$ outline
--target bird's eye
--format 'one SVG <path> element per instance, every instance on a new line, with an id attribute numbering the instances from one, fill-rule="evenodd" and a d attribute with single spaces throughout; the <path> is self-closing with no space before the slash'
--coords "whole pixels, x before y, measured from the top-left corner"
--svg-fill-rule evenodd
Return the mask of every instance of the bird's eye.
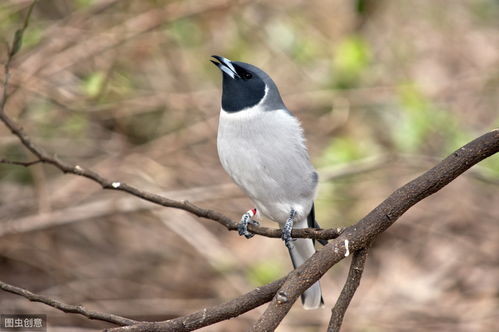
<path id="1" fill-rule="evenodd" d="M 253 77 L 251 73 L 247 72 L 243 74 L 243 78 L 246 79 L 251 79 Z"/>

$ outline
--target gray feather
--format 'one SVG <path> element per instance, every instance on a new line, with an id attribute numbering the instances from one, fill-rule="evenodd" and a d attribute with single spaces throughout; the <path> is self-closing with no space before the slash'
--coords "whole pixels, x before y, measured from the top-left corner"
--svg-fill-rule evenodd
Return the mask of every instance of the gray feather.
<path id="1" fill-rule="evenodd" d="M 278 89 L 270 77 L 258 68 L 242 62 L 232 62 L 243 78 L 246 71 L 252 73 L 265 83 L 265 94 L 260 90 L 248 95 L 248 90 L 239 94 L 245 83 L 232 77 L 224 75 L 224 82 L 236 95 L 262 98 L 257 104 L 247 103 L 243 100 L 226 96 L 226 105 L 230 105 L 231 109 L 227 111 L 221 109 L 217 141 L 219 157 L 223 167 L 236 183 L 255 203 L 258 213 L 283 226 L 292 210 L 296 211 L 294 228 L 307 228 L 307 220 L 316 224 L 313 212 L 313 203 L 318 180 L 317 174 L 310 161 L 302 129 L 299 122 L 288 110 L 281 99 Z M 295 268 L 315 253 L 314 242 L 310 239 L 297 239 L 288 250 Z M 316 282 L 301 296 L 305 309 L 319 308 L 323 303 L 319 282 Z M 248 89 L 258 88 L 258 84 L 248 85 Z M 223 62 L 227 59 L 215 57 Z"/>

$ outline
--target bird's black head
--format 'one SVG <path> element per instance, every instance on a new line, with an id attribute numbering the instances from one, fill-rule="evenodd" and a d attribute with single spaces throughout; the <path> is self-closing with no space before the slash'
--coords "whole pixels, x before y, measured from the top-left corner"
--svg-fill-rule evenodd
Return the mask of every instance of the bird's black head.
<path id="1" fill-rule="evenodd" d="M 211 61 L 222 71 L 223 77 L 222 109 L 227 112 L 237 112 L 254 106 L 260 103 L 265 99 L 264 108 L 268 110 L 282 108 L 283 104 L 277 88 L 271 78 L 264 72 L 260 69 L 247 63 L 232 61 L 219 56 L 212 56 L 220 62 Z"/>

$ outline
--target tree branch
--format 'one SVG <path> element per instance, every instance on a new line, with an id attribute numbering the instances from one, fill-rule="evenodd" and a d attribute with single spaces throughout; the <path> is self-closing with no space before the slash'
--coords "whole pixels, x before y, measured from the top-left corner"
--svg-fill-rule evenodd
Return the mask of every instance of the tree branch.
<path id="1" fill-rule="evenodd" d="M 91 170 L 83 168 L 79 165 L 73 165 L 62 160 L 46 152 L 45 150 L 34 143 L 19 125 L 14 122 L 5 112 L 5 107 L 9 96 L 7 92 L 9 84 L 10 68 L 12 60 L 21 47 L 23 35 L 28 25 L 32 10 L 38 0 L 34 0 L 30 6 L 24 21 L 22 28 L 16 31 L 14 39 L 8 53 L 7 61 L 4 65 L 4 72 L 3 91 L 2 98 L 0 102 L 0 119 L 13 134 L 18 137 L 22 144 L 38 158 L 37 162 L 9 162 L 12 164 L 27 166 L 37 163 L 44 163 L 53 165 L 64 173 L 68 173 L 85 177 L 97 183 L 104 189 L 123 191 L 127 193 L 142 199 L 162 206 L 181 209 L 191 213 L 199 217 L 215 221 L 231 231 L 236 231 L 238 222 L 232 220 L 219 212 L 199 207 L 187 201 L 177 201 L 155 194 L 144 191 L 120 181 L 114 180 L 112 181 Z M 296 238 L 310 238 L 327 240 L 336 237 L 341 233 L 341 229 L 330 229 L 326 230 L 310 229 L 297 229 L 292 231 L 292 236 Z M 281 238 L 281 230 L 272 228 L 261 227 L 250 225 L 248 228 L 252 233 L 268 237 Z M 2 163 L 9 163 L 5 161 Z"/>
<path id="2" fill-rule="evenodd" d="M 271 283 L 257 288 L 245 294 L 223 304 L 217 305 L 210 308 L 205 308 L 198 312 L 166 321 L 158 322 L 143 322 L 135 325 L 113 328 L 105 330 L 105 332 L 182 332 L 191 331 L 225 320 L 238 316 L 261 305 L 270 301 L 276 292 L 282 285 L 286 278 L 282 278 Z"/>
<path id="3" fill-rule="evenodd" d="M 351 265 L 345 284 L 335 305 L 332 309 L 332 313 L 327 332 L 339 332 L 341 327 L 344 315 L 354 295 L 356 290 L 359 286 L 368 252 L 367 248 L 356 251 L 353 255 Z"/>
<path id="4" fill-rule="evenodd" d="M 383 232 L 411 207 L 423 199 L 439 190 L 475 164 L 499 151 L 499 129 L 496 129 L 474 140 L 457 150 L 430 170 L 393 192 L 390 196 L 357 223 L 345 229 L 341 235 L 311 257 L 302 265 L 290 273 L 284 284 L 278 291 L 279 296 L 274 297 L 266 311 L 253 326 L 251 331 L 272 331 L 276 328 L 287 313 L 297 298 L 335 264 L 342 260 L 348 251 L 354 252 L 368 246 L 379 234 Z"/>
<path id="5" fill-rule="evenodd" d="M 17 165 L 20 166 L 28 167 L 42 162 L 41 160 L 26 161 L 17 161 L 2 159 L 0 159 L 0 163 L 3 164 Z"/>
<path id="6" fill-rule="evenodd" d="M 112 181 L 91 170 L 86 169 L 79 165 L 73 165 L 64 161 L 60 160 L 57 156 L 53 156 L 34 143 L 19 125 L 17 125 L 4 111 L 4 107 L 8 96 L 7 94 L 0 105 L 0 119 L 13 134 L 18 137 L 23 145 L 39 159 L 35 163 L 42 163 L 51 164 L 63 172 L 85 177 L 97 183 L 104 189 L 122 191 L 142 199 L 162 206 L 180 209 L 191 213 L 199 217 L 215 221 L 232 232 L 237 230 L 238 222 L 232 220 L 226 216 L 216 211 L 199 207 L 187 201 L 176 201 L 156 194 L 143 191 L 133 186 L 117 180 Z M 309 229 L 296 229 L 292 231 L 292 236 L 296 238 L 332 239 L 336 237 L 341 233 L 341 229 L 332 229 L 324 230 L 308 228 Z M 281 230 L 273 228 L 261 227 L 250 225 L 248 228 L 252 233 L 268 237 L 277 238 L 281 238 Z M 30 166 L 28 162 L 12 162 L 12 163 L 25 166 Z M 9 82 L 4 80 L 4 91 L 8 90 L 5 84 Z"/>
<path id="7" fill-rule="evenodd" d="M 265 312 L 253 326 L 252 331 L 274 331 L 299 296 L 335 264 L 343 259 L 347 253 L 361 251 L 390 226 L 407 210 L 421 200 L 438 191 L 476 163 L 499 151 L 499 130 L 494 130 L 469 143 L 452 154 L 427 172 L 397 190 L 356 224 L 349 227 L 343 231 L 334 229 L 325 230 L 303 229 L 293 229 L 292 236 L 296 238 L 303 237 L 321 239 L 337 238 L 315 254 L 286 277 L 252 291 L 226 303 L 186 316 L 163 322 L 153 322 L 141 323 L 118 316 L 89 311 L 80 306 L 68 305 L 14 286 L 0 282 L 0 288 L 27 298 L 32 301 L 41 302 L 67 312 L 78 313 L 87 317 L 130 326 L 112 329 L 114 331 L 190 331 L 219 321 L 237 316 L 270 300 L 270 304 Z M 22 129 L 4 113 L 4 109 L 8 99 L 9 70 L 12 59 L 19 49 L 35 1 L 31 6 L 22 29 L 17 31 L 4 68 L 5 72 L 2 99 L 0 103 L 0 119 L 21 142 L 28 149 L 38 158 L 38 162 L 50 164 L 63 172 L 85 177 L 101 185 L 103 189 L 119 190 L 153 203 L 163 206 L 185 210 L 200 217 L 213 220 L 231 230 L 236 230 L 238 223 L 215 211 L 201 208 L 186 201 L 177 201 L 143 191 L 135 187 L 119 181 L 112 181 L 91 170 L 62 161 L 48 153 L 31 141 Z M 340 297 L 337 311 L 342 317 L 354 292 L 350 288 L 356 285 L 347 281 L 344 291 L 345 295 Z M 281 230 L 250 226 L 249 228 L 253 233 L 270 237 L 281 237 Z M 365 259 L 365 255 L 355 259 L 351 272 L 356 273 L 355 267 Z M 13 162 L 18 165 L 29 166 L 29 162 Z"/>
<path id="8" fill-rule="evenodd" d="M 0 289 L 24 297 L 33 302 L 39 302 L 55 308 L 67 313 L 74 313 L 82 315 L 90 319 L 103 321 L 121 325 L 129 325 L 139 323 L 138 321 L 112 314 L 93 311 L 87 309 L 80 305 L 72 305 L 61 302 L 45 296 L 33 293 L 25 289 L 14 286 L 1 281 L 0 282 Z"/>
<path id="9" fill-rule="evenodd" d="M 180 209 L 191 213 L 199 217 L 215 221 L 231 231 L 237 231 L 238 222 L 232 220 L 226 216 L 213 210 L 202 208 L 193 204 L 188 201 L 176 201 L 156 194 L 143 191 L 133 186 L 120 181 L 112 181 L 91 170 L 83 168 L 79 165 L 73 165 L 63 161 L 55 156 L 52 156 L 34 143 L 30 139 L 24 131 L 0 109 L 0 119 L 9 129 L 14 135 L 18 137 L 22 144 L 36 156 L 39 160 L 38 162 L 50 164 L 54 166 L 63 172 L 85 177 L 97 183 L 104 189 L 122 191 L 142 199 L 162 206 Z M 306 229 L 294 229 L 291 235 L 295 238 L 311 238 L 328 240 L 336 237 L 341 233 L 342 229 L 329 229 L 325 230 L 308 228 Z M 271 228 L 249 225 L 248 229 L 255 234 L 275 238 L 280 238 L 282 233 L 280 229 Z"/>
<path id="10" fill-rule="evenodd" d="M 33 293 L 25 289 L 0 281 L 0 289 L 24 297 L 33 302 L 39 302 L 55 308 L 67 313 L 74 313 L 79 314 L 91 319 L 113 323 L 119 325 L 125 325 L 122 327 L 107 329 L 106 331 L 113 332 L 125 331 L 129 332 L 146 331 L 167 331 L 184 332 L 191 331 L 225 320 L 236 317 L 265 303 L 270 301 L 278 289 L 284 284 L 285 278 L 282 278 L 273 282 L 255 289 L 245 294 L 227 302 L 181 317 L 161 322 L 141 322 L 112 314 L 93 311 L 87 309 L 80 305 L 72 305 L 61 302 L 45 296 Z"/>
<path id="11" fill-rule="evenodd" d="M 419 201 L 436 192 L 475 164 L 499 151 L 499 130 L 496 129 L 478 138 L 459 149 L 433 168 L 397 190 L 378 206 L 356 224 L 346 228 L 340 236 L 315 254 L 302 265 L 290 273 L 286 279 L 281 279 L 265 286 L 258 288 L 247 294 L 226 303 L 186 316 L 163 322 L 153 322 L 141 323 L 121 328 L 116 328 L 111 331 L 189 331 L 237 316 L 270 300 L 279 289 L 279 297 L 274 297 L 269 307 L 252 328 L 253 331 L 273 331 L 286 314 L 298 296 L 316 281 L 335 264 L 343 259 L 347 251 L 355 252 L 364 248 L 398 219 L 402 214 Z M 63 305 L 50 299 L 38 300 L 37 295 L 29 292 L 13 291 L 11 292 L 58 308 Z M 87 313 L 89 318 L 98 319 L 108 317 L 108 314 L 101 314 L 82 310 L 80 306 L 69 306 L 67 312 Z M 8 291 L 15 290 L 2 283 L 2 289 Z M 43 159 L 45 155 L 41 154 L 37 156 Z M 122 325 L 135 324 L 122 322 Z"/>
<path id="12" fill-rule="evenodd" d="M 3 112 L 6 103 L 8 99 L 8 88 L 10 76 L 10 69 L 11 63 L 14 57 L 20 49 L 22 45 L 22 41 L 23 35 L 28 26 L 29 22 L 33 9 L 36 4 L 38 0 L 34 0 L 28 8 L 28 11 L 23 21 L 23 25 L 20 29 L 16 30 L 12 44 L 8 49 L 7 59 L 4 65 L 4 74 L 2 98 L 0 102 L 0 112 L 4 113 Z"/>

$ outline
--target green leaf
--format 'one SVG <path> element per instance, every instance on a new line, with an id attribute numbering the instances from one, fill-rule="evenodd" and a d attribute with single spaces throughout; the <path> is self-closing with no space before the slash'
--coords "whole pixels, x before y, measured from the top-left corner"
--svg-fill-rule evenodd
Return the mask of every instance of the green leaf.
<path id="1" fill-rule="evenodd" d="M 371 54 L 369 46 L 362 38 L 356 35 L 352 35 L 342 41 L 336 48 L 333 60 L 333 68 L 335 72 L 335 85 L 339 87 L 349 87 L 356 83 L 360 76 L 368 66 L 371 58 Z"/>
<path id="2" fill-rule="evenodd" d="M 98 96 L 101 91 L 102 90 L 105 77 L 104 73 L 99 71 L 100 72 L 95 72 L 91 74 L 84 80 L 83 87 L 85 94 L 89 97 L 93 98 Z"/>

